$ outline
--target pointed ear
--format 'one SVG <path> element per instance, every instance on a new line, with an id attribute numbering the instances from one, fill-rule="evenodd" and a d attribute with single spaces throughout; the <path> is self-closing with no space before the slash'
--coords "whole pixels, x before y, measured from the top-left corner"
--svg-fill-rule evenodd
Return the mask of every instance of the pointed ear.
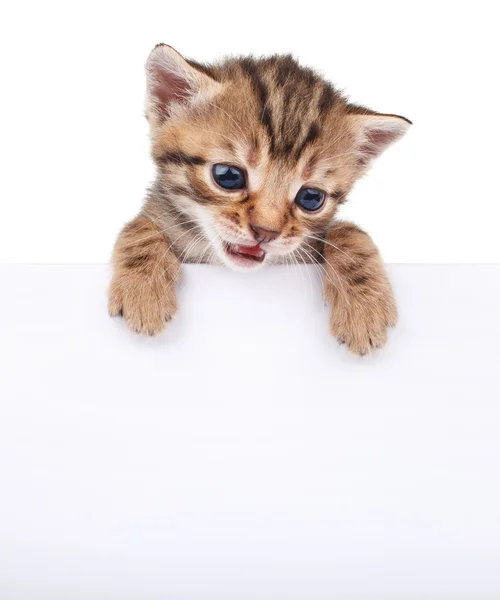
<path id="1" fill-rule="evenodd" d="M 357 124 L 357 148 L 359 155 L 359 160 L 362 167 L 366 168 L 388 148 L 393 143 L 402 137 L 409 128 L 412 123 L 407 119 L 403 117 L 395 115 L 375 114 L 360 114 L 350 117 L 356 120 Z"/>
<path id="2" fill-rule="evenodd" d="M 146 64 L 147 85 L 146 108 L 146 114 L 151 123 L 157 124 L 178 113 L 188 105 L 194 104 L 211 97 L 219 90 L 220 86 L 217 82 L 204 72 L 192 65 L 171 47 L 165 44 L 159 44 L 151 51 Z"/>

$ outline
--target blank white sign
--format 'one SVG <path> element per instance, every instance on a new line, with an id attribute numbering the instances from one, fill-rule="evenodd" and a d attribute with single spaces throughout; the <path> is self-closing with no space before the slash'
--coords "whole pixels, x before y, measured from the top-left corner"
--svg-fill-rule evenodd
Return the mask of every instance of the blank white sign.
<path id="1" fill-rule="evenodd" d="M 500 267 L 391 266 L 390 271 L 401 309 L 401 323 L 391 334 L 388 347 L 367 360 L 351 357 L 328 336 L 328 318 L 314 269 L 268 269 L 251 276 L 194 264 L 187 267 L 180 291 L 180 312 L 165 336 L 140 339 L 106 315 L 107 268 L 100 266 L 0 266 L 2 329 L 0 341 L 0 595 L 3 600 L 165 599 L 172 600 L 383 600 L 500 597 L 500 316 Z"/>

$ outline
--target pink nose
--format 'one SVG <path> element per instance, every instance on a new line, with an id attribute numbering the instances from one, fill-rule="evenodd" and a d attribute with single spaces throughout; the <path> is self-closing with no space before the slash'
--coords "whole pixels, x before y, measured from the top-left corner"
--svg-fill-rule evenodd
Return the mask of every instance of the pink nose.
<path id="1" fill-rule="evenodd" d="M 258 243 L 263 243 L 270 242 L 276 239 L 280 235 L 280 231 L 268 230 L 259 226 L 250 225 L 250 226 L 254 233 L 255 238 Z"/>

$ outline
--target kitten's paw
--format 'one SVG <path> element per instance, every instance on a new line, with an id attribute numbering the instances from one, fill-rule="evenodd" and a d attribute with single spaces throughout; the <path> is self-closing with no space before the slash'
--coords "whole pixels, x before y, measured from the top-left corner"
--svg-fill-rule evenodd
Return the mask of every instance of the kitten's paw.
<path id="1" fill-rule="evenodd" d="M 111 317 L 122 316 L 130 329 L 137 333 L 152 336 L 161 333 L 177 311 L 175 292 L 172 285 L 167 284 L 159 286 L 147 280 L 141 280 L 135 277 L 131 278 L 122 278 L 113 279 L 110 287 L 108 305 L 109 313 Z"/>
<path id="2" fill-rule="evenodd" d="M 332 334 L 340 343 L 345 344 L 350 352 L 355 355 L 362 356 L 370 354 L 373 349 L 383 347 L 387 340 L 387 329 L 395 325 L 397 321 L 397 311 L 394 302 L 391 298 L 390 301 L 381 302 L 374 305 L 365 306 L 355 305 L 343 310 L 337 311 L 333 308 L 330 324 Z"/>

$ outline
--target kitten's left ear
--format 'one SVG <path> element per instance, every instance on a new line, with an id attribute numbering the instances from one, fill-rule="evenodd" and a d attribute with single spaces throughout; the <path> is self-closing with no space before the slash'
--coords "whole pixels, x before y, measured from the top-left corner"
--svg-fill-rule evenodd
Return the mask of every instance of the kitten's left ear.
<path id="1" fill-rule="evenodd" d="M 193 105 L 211 97 L 220 89 L 220 84 L 199 68 L 189 62 L 170 46 L 163 44 L 159 44 L 151 51 L 146 64 L 147 84 L 146 107 L 146 114 L 151 123 L 160 123 L 173 116 L 188 105 Z"/>
<path id="2" fill-rule="evenodd" d="M 390 145 L 402 137 L 407 131 L 412 123 L 407 119 L 403 117 L 395 115 L 375 114 L 363 114 L 350 117 L 356 120 L 357 140 L 357 149 L 361 166 L 366 167 L 374 160 L 380 156 Z"/>

